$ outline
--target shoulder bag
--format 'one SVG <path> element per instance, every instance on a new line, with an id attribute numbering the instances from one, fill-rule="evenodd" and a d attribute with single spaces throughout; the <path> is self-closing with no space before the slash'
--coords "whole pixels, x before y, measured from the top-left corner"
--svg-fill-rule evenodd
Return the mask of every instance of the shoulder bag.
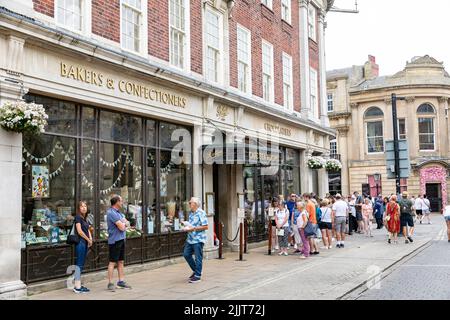
<path id="1" fill-rule="evenodd" d="M 71 228 L 71 230 L 67 238 L 66 243 L 69 244 L 77 245 L 80 241 L 80 239 L 77 231 L 76 230 L 76 223 L 74 222 Z"/>
<path id="2" fill-rule="evenodd" d="M 308 218 L 307 224 L 306 225 L 304 229 L 305 236 L 307 237 L 311 237 L 315 235 L 316 235 L 316 231 L 314 227 Z"/>

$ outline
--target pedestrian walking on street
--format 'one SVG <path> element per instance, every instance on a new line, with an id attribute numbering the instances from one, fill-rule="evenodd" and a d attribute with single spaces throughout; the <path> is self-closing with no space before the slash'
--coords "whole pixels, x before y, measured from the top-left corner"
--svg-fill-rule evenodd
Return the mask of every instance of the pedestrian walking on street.
<path id="1" fill-rule="evenodd" d="M 424 203 L 423 210 L 423 214 L 424 216 L 427 220 L 429 225 L 433 224 L 431 222 L 430 216 L 431 212 L 430 204 L 431 206 L 429 199 L 428 200 L 427 195 L 424 195 L 423 201 Z"/>
<path id="2" fill-rule="evenodd" d="M 81 285 L 81 274 L 83 270 L 88 250 L 93 245 L 92 235 L 89 229 L 90 225 L 87 221 L 88 211 L 88 207 L 86 201 L 79 201 L 77 213 L 74 221 L 75 225 L 76 231 L 79 237 L 79 242 L 76 246 L 75 250 L 76 254 L 76 262 L 77 270 L 75 271 L 74 286 L 73 292 L 77 293 L 85 293 L 90 291 L 89 289 Z"/>
<path id="3" fill-rule="evenodd" d="M 371 227 L 373 216 L 373 207 L 370 199 L 366 197 L 364 205 L 362 206 L 362 210 L 364 225 L 364 232 L 368 237 L 372 237 Z"/>
<path id="4" fill-rule="evenodd" d="M 383 200 L 380 196 L 380 198 L 376 199 L 374 209 L 374 214 L 377 225 L 377 229 L 382 229 L 383 225 L 383 214 L 384 210 L 383 205 Z"/>
<path id="5" fill-rule="evenodd" d="M 413 242 L 412 236 L 414 231 L 414 224 L 412 212 L 413 202 L 408 198 L 408 194 L 405 190 L 402 194 L 402 199 L 400 199 L 398 203 L 400 207 L 400 218 L 402 231 L 405 239 L 405 243 Z"/>
<path id="6" fill-rule="evenodd" d="M 364 203 L 363 198 L 356 190 L 354 193 L 356 200 L 355 199 L 356 218 L 358 226 L 358 228 L 356 232 L 361 234 L 362 233 L 364 229 L 364 225 L 362 213 L 362 206 Z"/>
<path id="7" fill-rule="evenodd" d="M 276 227 L 278 239 L 279 247 L 280 245 L 280 250 L 279 255 L 288 256 L 288 246 L 289 224 L 289 212 L 285 205 L 283 200 L 282 202 L 280 199 L 279 204 L 277 210 L 276 208 L 275 217 Z"/>
<path id="8" fill-rule="evenodd" d="M 310 253 L 310 249 L 309 242 L 305 234 L 305 228 L 307 224 L 308 220 L 308 214 L 306 210 L 305 211 L 305 206 L 304 202 L 297 202 L 297 209 L 300 213 L 297 219 L 297 224 L 303 245 L 302 248 L 302 254 L 300 257 L 301 259 L 305 259 L 309 257 Z"/>
<path id="9" fill-rule="evenodd" d="M 349 220 L 348 230 L 348 234 L 351 235 L 358 230 L 358 225 L 356 217 L 356 206 L 355 208 L 356 201 L 356 197 L 353 195 L 349 195 L 348 200 Z"/>
<path id="10" fill-rule="evenodd" d="M 189 266 L 193 272 L 189 278 L 189 283 L 196 283 L 201 281 L 203 258 L 203 248 L 207 238 L 206 231 L 208 228 L 208 220 L 205 212 L 201 208 L 201 203 L 198 197 L 192 197 L 189 202 L 190 211 L 188 223 L 186 229 L 185 229 L 188 233 L 183 255 Z M 195 260 L 193 259 L 193 255 L 195 256 Z"/>
<path id="11" fill-rule="evenodd" d="M 268 210 L 273 210 L 273 216 L 270 217 L 272 226 L 271 231 L 272 229 L 272 232 L 270 236 L 272 237 L 272 246 L 271 251 L 274 252 L 277 250 L 279 250 L 278 237 L 276 231 L 276 226 L 275 213 L 278 207 L 278 204 L 279 202 L 277 198 L 273 198 L 271 205 L 271 208 Z"/>
<path id="12" fill-rule="evenodd" d="M 307 210 L 309 216 L 308 219 L 312 225 L 316 233 L 318 229 L 316 214 L 316 207 L 314 203 L 311 199 L 311 195 L 307 193 L 306 192 L 303 196 L 303 197 L 306 202 L 306 212 Z M 318 246 L 316 242 L 316 236 L 313 236 L 309 237 L 310 248 L 311 250 L 310 254 L 315 254 L 313 255 L 319 254 L 319 250 Z"/>
<path id="13" fill-rule="evenodd" d="M 126 229 L 131 225 L 123 216 L 120 211 L 123 205 L 123 201 L 122 197 L 118 195 L 113 195 L 110 201 L 111 205 L 107 212 L 108 239 L 109 251 L 108 280 L 107 290 L 115 291 L 115 287 L 112 280 L 113 278 L 114 268 L 117 267 L 119 280 L 117 283 L 117 287 L 125 289 L 132 289 L 125 281 L 124 268 Z"/>
<path id="14" fill-rule="evenodd" d="M 293 212 L 291 218 L 291 228 L 294 234 L 295 247 L 294 245 L 295 250 L 294 253 L 300 253 L 301 251 L 300 249 L 302 245 L 302 240 L 300 234 L 299 229 L 297 225 L 297 220 L 301 213 L 297 208 L 297 203 L 296 201 L 296 206 L 293 210 Z"/>
<path id="15" fill-rule="evenodd" d="M 345 231 L 348 213 L 348 206 L 346 202 L 342 200 L 342 195 L 338 194 L 334 197 L 336 197 L 336 201 L 333 206 L 332 211 L 332 219 L 334 227 L 336 231 L 337 241 L 337 248 L 344 248 L 345 236 Z"/>
<path id="16" fill-rule="evenodd" d="M 418 220 L 420 224 L 422 224 L 423 216 L 423 210 L 425 206 L 424 200 L 423 199 L 423 195 L 419 195 L 415 201 L 415 206 L 417 217 Z"/>
<path id="17" fill-rule="evenodd" d="M 321 220 L 319 224 L 319 228 L 320 228 L 322 234 L 322 238 L 324 246 L 322 249 L 331 249 L 332 247 L 332 231 L 333 227 L 332 220 L 332 210 L 329 206 L 329 201 L 325 198 L 321 203 L 320 212 L 321 210 Z"/>
<path id="18" fill-rule="evenodd" d="M 443 214 L 445 222 L 446 222 L 447 228 L 447 234 L 449 244 L 450 242 L 450 204 L 447 204 L 443 210 Z"/>
<path id="19" fill-rule="evenodd" d="M 389 233 L 389 238 L 387 242 L 391 244 L 393 240 L 395 242 L 393 243 L 398 243 L 397 237 L 399 232 L 400 232 L 400 208 L 397 202 L 397 197 L 396 195 L 392 195 L 390 199 L 390 201 L 387 205 L 386 214 L 387 225 L 387 229 Z"/>

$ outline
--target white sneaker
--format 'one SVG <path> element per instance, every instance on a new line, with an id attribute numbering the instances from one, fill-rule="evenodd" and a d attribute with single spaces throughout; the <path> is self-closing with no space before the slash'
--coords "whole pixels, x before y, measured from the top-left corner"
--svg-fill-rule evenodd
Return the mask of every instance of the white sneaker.
<path id="1" fill-rule="evenodd" d="M 294 249 L 298 249 L 298 247 L 296 243 L 294 246 Z"/>
<path id="2" fill-rule="evenodd" d="M 328 250 L 329 247 L 323 246 L 319 248 L 323 250 Z"/>
<path id="3" fill-rule="evenodd" d="M 328 249 L 332 249 L 332 248 L 331 244 L 328 248 Z"/>
<path id="4" fill-rule="evenodd" d="M 281 252 L 277 255 L 281 256 L 285 253 L 283 252 Z"/>
<path id="5" fill-rule="evenodd" d="M 283 256 L 288 256 L 288 253 L 286 252 L 282 253 L 285 255 Z"/>

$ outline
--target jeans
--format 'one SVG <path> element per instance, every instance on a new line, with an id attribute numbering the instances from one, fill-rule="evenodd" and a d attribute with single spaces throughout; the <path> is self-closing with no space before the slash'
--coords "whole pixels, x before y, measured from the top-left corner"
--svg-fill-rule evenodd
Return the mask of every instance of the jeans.
<path id="1" fill-rule="evenodd" d="M 377 229 L 382 229 L 383 227 L 383 222 L 382 217 L 377 217 L 376 219 L 377 225 Z"/>
<path id="2" fill-rule="evenodd" d="M 76 266 L 78 267 L 76 271 L 75 270 L 75 275 L 74 280 L 78 281 L 81 280 L 81 274 L 83 270 L 88 250 L 88 248 L 86 240 L 80 237 L 80 241 L 79 242 L 76 246 Z"/>
<path id="3" fill-rule="evenodd" d="M 185 259 L 194 273 L 195 277 L 200 278 L 201 278 L 202 271 L 203 249 L 204 243 L 189 244 L 186 241 L 183 254 Z M 194 253 L 195 257 L 195 262 L 192 256 Z"/>

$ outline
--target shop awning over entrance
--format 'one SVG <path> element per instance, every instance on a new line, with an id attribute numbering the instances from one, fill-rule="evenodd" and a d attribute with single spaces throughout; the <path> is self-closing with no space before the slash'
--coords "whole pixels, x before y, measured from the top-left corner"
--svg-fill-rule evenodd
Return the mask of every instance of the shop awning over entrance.
<path id="1" fill-rule="evenodd" d="M 280 164 L 281 156 L 281 152 L 278 146 L 272 146 L 244 143 L 230 143 L 218 145 L 211 144 L 209 145 L 201 145 L 203 163 L 208 165 L 217 164 L 224 164 L 233 165 L 240 164 L 248 166 L 267 167 Z"/>

